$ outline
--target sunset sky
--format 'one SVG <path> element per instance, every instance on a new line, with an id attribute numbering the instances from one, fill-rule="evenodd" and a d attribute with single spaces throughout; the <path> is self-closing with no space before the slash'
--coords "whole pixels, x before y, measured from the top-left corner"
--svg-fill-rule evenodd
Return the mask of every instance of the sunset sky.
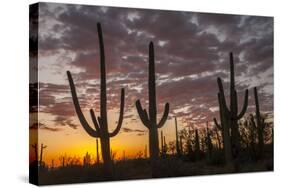
<path id="1" fill-rule="evenodd" d="M 85 116 L 90 121 L 89 109 L 93 108 L 95 112 L 99 114 L 99 94 L 100 84 L 98 39 L 96 25 L 98 21 L 102 25 L 105 50 L 107 81 L 107 102 L 110 131 L 115 128 L 119 113 L 121 88 L 125 87 L 125 114 L 123 123 L 120 133 L 115 137 L 111 139 L 111 147 L 120 157 L 124 149 L 127 156 L 133 156 L 139 151 L 143 151 L 148 141 L 147 129 L 141 122 L 135 108 L 135 100 L 140 99 L 143 105 L 148 98 L 147 82 L 148 76 L 148 46 L 150 41 L 154 42 L 156 74 L 158 115 L 162 116 L 164 104 L 169 101 L 170 105 L 169 119 L 162 129 L 167 138 L 167 142 L 175 140 L 174 116 L 178 117 L 179 130 L 191 125 L 198 127 L 204 127 L 207 120 L 212 123 L 213 116 L 218 118 L 217 87 L 216 80 L 218 76 L 223 79 L 226 94 L 228 95 L 229 69 L 229 52 L 234 52 L 236 83 L 239 99 L 239 111 L 243 102 L 244 90 L 249 88 L 249 102 L 248 113 L 255 111 L 253 96 L 253 87 L 258 86 L 261 111 L 273 113 L 273 17 L 247 16 L 183 12 L 120 8 L 39 3 L 39 54 L 38 58 L 39 80 L 39 143 L 44 143 L 47 147 L 44 158 L 49 164 L 51 159 L 57 160 L 63 154 L 82 156 L 88 151 L 95 156 L 95 138 L 90 137 L 84 130 L 77 119 L 72 100 L 67 78 L 66 71 L 71 71 L 76 87 L 80 103 Z M 30 131 L 36 131 L 32 125 Z"/>

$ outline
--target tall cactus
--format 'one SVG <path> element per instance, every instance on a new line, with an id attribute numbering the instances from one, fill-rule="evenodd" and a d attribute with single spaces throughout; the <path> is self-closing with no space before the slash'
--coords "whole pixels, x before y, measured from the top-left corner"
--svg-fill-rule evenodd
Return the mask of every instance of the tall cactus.
<path id="1" fill-rule="evenodd" d="M 110 133 L 108 129 L 107 110 L 106 82 L 106 72 L 105 61 L 104 46 L 102 32 L 101 24 L 98 22 L 97 26 L 99 42 L 100 58 L 100 72 L 101 76 L 100 83 L 100 116 L 96 118 L 94 111 L 91 108 L 90 113 L 95 129 L 91 128 L 89 124 L 83 114 L 79 103 L 74 83 L 70 72 L 67 70 L 67 74 L 70 86 L 73 101 L 77 115 L 81 124 L 87 133 L 91 136 L 96 138 L 100 138 L 101 144 L 101 149 L 105 170 L 105 175 L 112 179 L 113 175 L 113 167 L 112 161 L 110 155 L 110 137 L 113 137 L 117 135 L 121 128 L 123 120 L 124 108 L 124 88 L 121 89 L 121 96 L 120 113 L 119 118 L 116 129 Z"/>
<path id="2" fill-rule="evenodd" d="M 215 132 L 217 143 L 217 149 L 220 150 L 221 150 L 221 141 L 220 137 L 219 130 L 216 126 L 214 130 Z"/>
<path id="3" fill-rule="evenodd" d="M 213 147 L 211 136 L 211 135 L 208 125 L 208 121 L 206 124 L 206 143 L 208 155 L 209 159 L 210 159 L 212 155 Z"/>
<path id="4" fill-rule="evenodd" d="M 164 148 L 164 144 L 163 131 L 161 131 L 161 154 L 163 155 Z"/>
<path id="5" fill-rule="evenodd" d="M 32 145 L 31 145 L 34 150 L 35 158 L 35 160 L 38 164 L 38 150 L 37 143 L 36 143 Z"/>
<path id="6" fill-rule="evenodd" d="M 40 155 L 40 159 L 39 163 L 42 168 L 44 166 L 43 161 L 43 150 L 47 148 L 47 147 L 45 144 L 44 146 L 42 142 L 41 147 Z"/>
<path id="7" fill-rule="evenodd" d="M 184 151 L 183 150 L 183 142 L 182 141 L 183 137 L 184 136 L 180 135 L 179 144 L 180 148 L 180 152 L 182 155 Z"/>
<path id="8" fill-rule="evenodd" d="M 99 145 L 97 137 L 96 140 L 96 164 L 99 164 L 100 163 L 99 154 Z"/>
<path id="9" fill-rule="evenodd" d="M 177 119 L 175 116 L 175 127 L 176 141 L 176 147 L 177 155 L 180 156 L 181 156 L 181 152 L 179 140 L 178 136 L 179 138 L 178 133 Z"/>
<path id="10" fill-rule="evenodd" d="M 195 154 L 196 160 L 199 160 L 200 158 L 200 141 L 198 140 L 200 140 L 198 132 L 198 129 L 195 129 Z"/>
<path id="11" fill-rule="evenodd" d="M 167 148 L 166 137 L 164 135 L 163 139 L 164 141 L 164 145 L 163 152 L 166 157 L 167 152 Z"/>
<path id="12" fill-rule="evenodd" d="M 145 145 L 144 154 L 144 158 L 146 159 L 148 157 L 147 152 L 147 145 Z"/>
<path id="13" fill-rule="evenodd" d="M 167 148 L 165 136 L 164 135 L 162 130 L 161 132 L 161 157 L 164 157 L 162 158 L 166 157 L 167 152 Z"/>
<path id="14" fill-rule="evenodd" d="M 226 117 L 225 113 L 226 113 L 222 105 L 221 95 L 222 94 L 218 93 L 218 97 L 219 107 L 220 116 L 221 124 L 218 123 L 218 122 L 215 117 L 214 119 L 214 123 L 216 126 L 221 132 L 222 136 L 223 148 L 224 152 L 224 156 L 225 164 L 228 166 L 232 166 L 233 159 L 232 154 L 231 144 L 230 131 L 230 125 L 229 127 L 230 122 Z"/>
<path id="15" fill-rule="evenodd" d="M 142 108 L 140 100 L 136 100 L 136 107 L 140 118 L 143 124 L 148 128 L 149 132 L 149 148 L 150 158 L 153 162 L 159 158 L 159 149 L 158 132 L 158 128 L 161 128 L 165 123 L 168 117 L 169 111 L 169 103 L 165 104 L 164 114 L 158 124 L 157 121 L 157 110 L 155 80 L 155 70 L 154 53 L 154 49 L 153 44 L 154 43 L 150 42 L 149 47 L 149 78 L 148 82 L 149 88 L 148 87 L 149 97 L 149 107 L 148 114 L 146 109 Z"/>
<path id="16" fill-rule="evenodd" d="M 255 102 L 256 110 L 256 125 L 257 123 L 256 127 L 258 135 L 258 143 L 259 153 L 259 157 L 262 157 L 264 148 L 264 131 L 265 125 L 264 118 L 261 117 L 259 103 L 257 88 L 255 86 L 254 91 Z"/>
<path id="17" fill-rule="evenodd" d="M 243 107 L 239 114 L 238 111 L 238 105 L 237 92 L 235 88 L 235 79 L 234 70 L 233 55 L 231 51 L 230 56 L 230 104 L 229 109 L 226 104 L 226 99 L 224 94 L 224 90 L 221 78 L 219 77 L 218 76 L 217 81 L 219 89 L 220 97 L 222 104 L 223 111 L 225 112 L 226 118 L 230 121 L 231 135 L 231 142 L 233 150 L 232 150 L 234 157 L 237 157 L 239 154 L 241 146 L 240 143 L 240 137 L 238 124 L 238 120 L 242 118 L 244 115 L 247 109 L 248 103 L 248 89 L 246 89 L 245 93 Z"/>

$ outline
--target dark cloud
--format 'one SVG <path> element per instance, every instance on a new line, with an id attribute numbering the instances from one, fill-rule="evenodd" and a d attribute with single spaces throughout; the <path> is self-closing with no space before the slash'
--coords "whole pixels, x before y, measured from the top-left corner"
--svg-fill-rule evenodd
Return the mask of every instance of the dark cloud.
<path id="1" fill-rule="evenodd" d="M 273 111 L 273 18 L 269 17 L 231 15 L 223 14 L 192 13 L 184 12 L 104 7 L 49 4 L 43 4 L 41 11 L 43 23 L 44 36 L 40 36 L 40 53 L 49 55 L 63 49 L 71 53 L 73 58 L 67 65 L 73 73 L 73 77 L 78 90 L 79 99 L 83 109 L 93 108 L 98 109 L 99 105 L 100 78 L 99 63 L 99 51 L 96 25 L 97 21 L 102 24 L 106 58 L 108 109 L 120 108 L 120 89 L 125 87 L 125 110 L 133 110 L 136 99 L 141 99 L 144 106 L 147 102 L 148 56 L 148 45 L 150 41 L 154 42 L 157 84 L 157 101 L 159 115 L 163 110 L 164 103 L 170 102 L 172 115 L 184 117 L 186 121 L 195 121 L 200 122 L 211 121 L 214 116 L 218 116 L 217 94 L 218 90 L 216 80 L 218 76 L 223 79 L 226 93 L 228 97 L 229 79 L 229 52 L 233 52 L 235 65 L 236 85 L 239 97 L 239 108 L 243 103 L 243 93 L 246 88 L 251 90 L 254 86 L 258 86 L 261 103 L 265 111 Z M 43 111 L 59 117 L 65 117 L 61 124 L 65 123 L 66 119 L 74 116 L 75 114 L 68 86 L 44 83 L 41 87 L 40 103 L 44 106 Z M 250 93 L 249 106 L 253 105 L 252 93 Z M 67 95 L 62 99 L 57 99 L 56 95 Z M 125 129 L 124 132 L 133 130 Z M 128 118 L 134 118 L 129 115 Z"/>
<path id="2" fill-rule="evenodd" d="M 71 119 L 70 120 L 68 116 L 57 116 L 54 121 L 55 123 L 55 125 L 62 126 L 68 126 L 74 129 L 78 129 L 76 128 L 80 125 L 75 124 Z"/>
<path id="3" fill-rule="evenodd" d="M 127 133 L 138 133 L 136 134 L 140 136 L 143 135 L 148 131 L 138 129 L 134 129 L 123 127 L 122 130 L 122 132 Z"/>
<path id="4" fill-rule="evenodd" d="M 38 130 L 38 129 L 50 131 L 55 132 L 59 131 L 62 129 L 51 127 L 50 127 L 44 124 L 39 122 L 40 123 L 34 123 L 28 128 L 31 130 Z"/>

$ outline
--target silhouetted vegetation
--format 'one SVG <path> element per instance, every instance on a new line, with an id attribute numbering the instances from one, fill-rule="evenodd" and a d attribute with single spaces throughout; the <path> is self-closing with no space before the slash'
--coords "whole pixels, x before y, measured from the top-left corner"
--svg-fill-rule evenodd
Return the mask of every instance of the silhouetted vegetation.
<path id="1" fill-rule="evenodd" d="M 98 23 L 97 26 L 99 42 L 100 52 L 100 72 L 101 76 L 100 87 L 100 115 L 97 119 L 93 109 L 90 110 L 90 114 L 94 125 L 95 126 L 95 130 L 91 128 L 84 116 L 80 107 L 75 87 L 71 74 L 68 70 L 67 73 L 73 101 L 77 115 L 81 124 L 87 133 L 91 136 L 96 138 L 100 138 L 101 144 L 101 149 L 105 174 L 108 176 L 108 179 L 112 179 L 114 176 L 111 151 L 110 148 L 110 137 L 113 137 L 117 135 L 121 128 L 123 120 L 124 108 L 124 88 L 121 89 L 121 95 L 120 114 L 116 129 L 110 134 L 108 128 L 107 111 L 107 107 L 106 84 L 106 76 L 105 61 L 104 46 L 102 33 L 102 29 L 100 23 Z"/>
<path id="2" fill-rule="evenodd" d="M 147 114 L 147 110 L 142 107 L 141 104 L 140 100 L 136 100 L 136 105 L 137 111 L 142 122 L 144 126 L 148 128 L 149 132 L 149 150 L 151 162 L 152 163 L 151 165 L 153 174 L 158 170 L 156 166 L 157 161 L 159 157 L 159 150 L 158 129 L 162 127 L 163 127 L 168 117 L 169 111 L 169 103 L 166 103 L 163 115 L 158 124 L 157 121 L 157 107 L 156 98 L 155 77 L 155 71 L 154 50 L 153 44 L 154 43 L 150 42 L 149 47 L 149 72 L 148 77 L 149 77 L 148 81 L 149 107 L 148 112 Z"/>
<path id="3" fill-rule="evenodd" d="M 214 123 L 206 123 L 206 127 L 194 125 L 186 126 L 182 130 L 178 130 L 178 124 L 177 117 L 175 117 L 175 135 L 174 139 L 167 141 L 163 131 L 161 131 L 161 144 L 159 147 L 158 129 L 164 126 L 169 114 L 169 103 L 165 104 L 164 112 L 159 122 L 157 122 L 157 110 L 155 76 L 154 47 L 150 41 L 149 48 L 148 88 L 149 102 L 148 111 L 141 106 L 140 100 L 137 100 L 135 105 L 141 121 L 144 126 L 148 128 L 149 140 L 149 156 L 147 145 L 142 149 L 136 153 L 134 157 L 130 156 L 126 156 L 126 150 L 122 151 L 123 155 L 117 159 L 117 151 L 113 151 L 110 147 L 110 138 L 116 136 L 119 132 L 122 126 L 124 110 L 125 96 L 124 88 L 121 89 L 121 95 L 120 114 L 116 129 L 110 133 L 108 129 L 107 110 L 105 54 L 101 26 L 98 22 L 97 26 L 100 52 L 100 72 L 101 76 L 100 89 L 100 116 L 96 118 L 94 111 L 91 108 L 90 113 L 95 129 L 90 126 L 82 112 L 77 95 L 75 86 L 70 72 L 67 71 L 68 78 L 74 105 L 78 118 L 82 126 L 88 134 L 96 139 L 96 157 L 88 152 L 81 158 L 65 154 L 57 158 L 58 163 L 53 159 L 49 165 L 44 162 L 43 154 L 47 152 L 46 149 L 48 147 L 41 143 L 39 159 L 38 161 L 38 144 L 36 143 L 31 146 L 31 151 L 33 151 L 34 159 L 30 163 L 31 177 L 31 182 L 36 182 L 41 185 L 53 184 L 74 183 L 92 182 L 112 180 L 120 180 L 154 178 L 186 176 L 264 171 L 273 170 L 273 123 L 268 114 L 260 112 L 260 109 L 257 88 L 254 88 L 255 114 L 251 114 L 245 115 L 248 107 L 248 90 L 245 91 L 245 97 L 242 109 L 238 114 L 238 103 L 237 92 L 235 86 L 235 79 L 233 58 L 233 54 L 230 52 L 230 77 L 229 108 L 226 103 L 226 98 L 221 78 L 217 79 L 219 91 L 217 95 L 218 99 L 220 122 L 214 117 Z M 99 147 L 101 151 L 102 158 L 99 157 Z M 98 137 L 101 140 L 99 145 Z"/>

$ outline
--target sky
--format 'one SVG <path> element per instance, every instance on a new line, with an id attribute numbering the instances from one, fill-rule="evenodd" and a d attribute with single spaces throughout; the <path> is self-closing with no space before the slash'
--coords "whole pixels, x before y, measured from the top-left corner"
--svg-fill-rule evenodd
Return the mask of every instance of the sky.
<path id="1" fill-rule="evenodd" d="M 125 111 L 123 124 L 120 133 L 115 137 L 111 139 L 112 150 L 121 156 L 124 149 L 127 156 L 133 156 L 139 151 L 143 151 L 148 142 L 147 128 L 141 123 L 135 107 L 135 102 L 138 98 L 147 109 L 148 89 L 148 46 L 150 41 L 154 42 L 156 81 L 157 104 L 159 119 L 162 115 L 165 103 L 170 102 L 170 109 L 169 118 L 162 130 L 168 142 L 175 139 L 174 116 L 178 118 L 179 130 L 191 126 L 203 128 L 208 120 L 212 125 L 212 119 L 218 116 L 217 88 L 216 78 L 222 77 L 226 94 L 228 97 L 229 83 L 229 52 L 233 52 L 234 56 L 236 87 L 239 99 L 239 108 L 241 110 L 245 89 L 249 89 L 249 105 L 247 113 L 251 113 L 255 110 L 253 94 L 253 87 L 258 87 L 261 112 L 273 113 L 273 17 L 215 14 L 124 8 L 72 5 L 49 3 L 40 3 L 39 10 L 38 61 L 39 97 L 39 123 L 30 126 L 31 131 L 39 131 L 38 142 L 47 145 L 45 159 L 48 163 L 62 155 L 82 156 L 88 151 L 95 156 L 95 139 L 88 135 L 78 121 L 73 104 L 66 74 L 67 70 L 71 71 L 76 87 L 81 107 L 87 119 L 91 122 L 89 112 L 91 108 L 99 114 L 99 92 L 100 88 L 99 57 L 99 50 L 96 23 L 100 22 L 102 26 L 105 49 L 107 80 L 107 104 L 110 130 L 115 129 L 119 114 L 121 88 L 125 88 Z"/>

